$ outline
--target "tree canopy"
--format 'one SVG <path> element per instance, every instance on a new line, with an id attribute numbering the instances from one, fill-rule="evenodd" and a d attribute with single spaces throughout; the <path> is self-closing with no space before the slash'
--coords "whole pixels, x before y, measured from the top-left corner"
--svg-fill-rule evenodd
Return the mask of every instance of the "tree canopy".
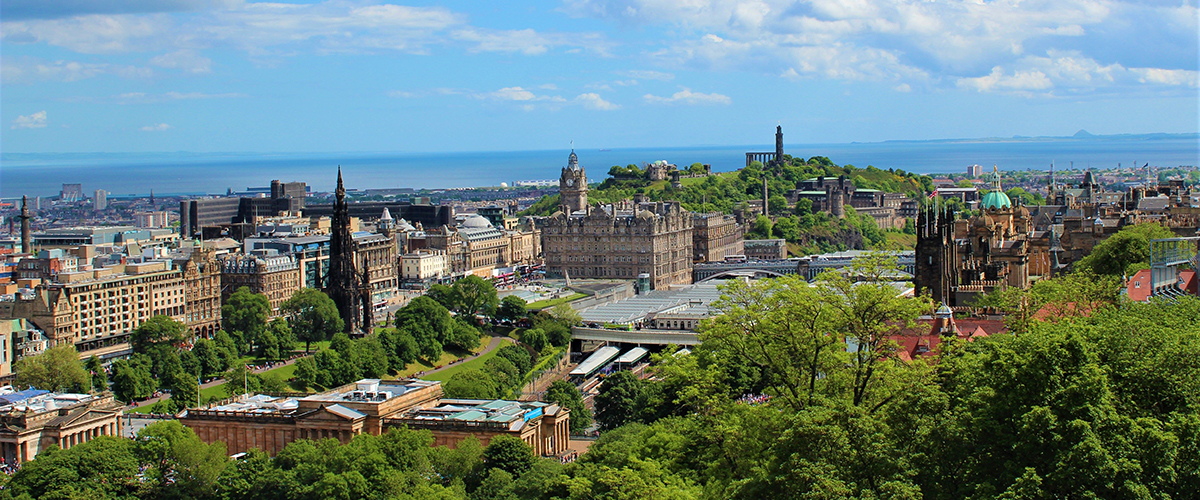
<path id="1" fill-rule="evenodd" d="M 344 321 L 340 316 L 335 303 L 322 291 L 310 288 L 303 288 L 297 292 L 281 306 L 281 311 L 288 317 L 291 330 L 298 340 L 305 342 L 306 353 L 311 351 L 311 343 L 331 339 L 335 334 L 344 331 Z"/>

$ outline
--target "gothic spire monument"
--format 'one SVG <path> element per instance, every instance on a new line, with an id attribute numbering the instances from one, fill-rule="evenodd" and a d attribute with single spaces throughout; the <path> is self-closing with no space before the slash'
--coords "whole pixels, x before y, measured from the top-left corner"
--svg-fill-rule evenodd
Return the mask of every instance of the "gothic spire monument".
<path id="1" fill-rule="evenodd" d="M 560 180 L 560 205 L 565 213 L 569 215 L 573 212 L 587 209 L 588 205 L 587 197 L 588 189 L 588 183 L 584 169 L 579 165 L 576 153 L 572 150 L 568 159 L 568 165 L 562 169 Z"/>
<path id="2" fill-rule="evenodd" d="M 339 165 L 333 215 L 331 223 L 330 250 L 329 269 L 325 289 L 326 294 L 333 300 L 344 323 L 344 331 L 348 333 L 358 332 L 360 322 L 360 297 L 357 285 L 358 275 L 354 264 L 353 243 L 350 227 L 350 221 L 341 172 Z"/>

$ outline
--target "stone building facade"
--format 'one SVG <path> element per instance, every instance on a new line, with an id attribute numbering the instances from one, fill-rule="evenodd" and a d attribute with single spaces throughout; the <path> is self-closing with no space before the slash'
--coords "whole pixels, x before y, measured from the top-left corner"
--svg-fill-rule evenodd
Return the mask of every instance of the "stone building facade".
<path id="1" fill-rule="evenodd" d="M 674 284 L 691 284 L 694 240 L 692 215 L 675 202 L 640 203 L 628 209 L 613 205 L 590 207 L 581 213 L 566 214 L 560 210 L 545 220 L 542 227 L 543 249 L 547 274 L 577 278 L 634 279 L 643 273 L 650 275 L 650 285 L 655 289 Z"/>
<path id="2" fill-rule="evenodd" d="M 737 222 L 735 216 L 714 212 L 712 213 L 693 213 L 693 261 L 697 263 L 704 262 L 723 262 L 727 256 L 744 255 L 744 228 Z"/>
<path id="3" fill-rule="evenodd" d="M 586 189 L 579 190 L 579 179 L 586 181 L 586 173 L 578 163 L 577 155 L 572 150 L 560 181 L 560 210 L 541 222 L 542 248 L 547 273 L 551 275 L 579 278 L 634 279 L 640 274 L 648 274 L 653 288 L 676 284 L 690 284 L 692 279 L 693 237 L 693 217 L 677 202 L 646 202 L 587 206 Z"/>
<path id="4" fill-rule="evenodd" d="M 0 395 L 0 402 L 9 409 L 0 415 L 0 454 L 7 464 L 19 463 L 35 459 L 38 454 L 51 446 L 67 449 L 92 440 L 99 436 L 120 436 L 120 422 L 123 405 L 115 400 L 110 394 L 95 395 L 81 394 L 60 394 L 31 390 Z"/>
<path id="5" fill-rule="evenodd" d="M 193 335 L 210 338 L 220 329 L 222 297 L 221 290 L 221 269 L 213 250 L 196 246 L 190 248 L 190 252 L 178 254 L 172 257 L 176 267 L 181 272 L 184 288 L 185 311 L 183 320 Z"/>
<path id="6" fill-rule="evenodd" d="M 276 254 L 272 251 L 260 251 L 256 254 L 230 256 L 221 263 L 222 302 L 226 302 L 232 294 L 242 287 L 246 287 L 253 293 L 266 295 L 271 308 L 270 318 L 281 316 L 280 306 L 300 289 L 300 272 L 297 263 L 289 256 Z"/>
<path id="7" fill-rule="evenodd" d="M 918 237 L 914 283 L 917 294 L 930 294 L 935 302 L 944 303 L 952 307 L 968 305 L 978 296 L 1011 287 L 1027 288 L 1030 284 L 1029 262 L 1038 258 L 1034 253 L 1032 216 L 1025 206 L 1014 205 L 1001 188 L 999 173 L 994 171 L 991 190 L 985 194 L 980 204 L 981 214 L 965 220 L 956 220 L 949 212 L 932 210 L 919 213 L 917 224 Z"/>
<path id="8" fill-rule="evenodd" d="M 186 289 L 181 270 L 172 268 L 171 261 L 151 261 L 138 264 L 120 265 L 98 269 L 59 274 L 56 282 L 38 284 L 29 294 L 18 296 L 13 302 L 0 302 L 0 318 L 26 318 L 43 330 L 50 347 L 73 343 L 81 353 L 96 350 L 100 354 L 127 344 L 129 334 L 154 315 L 165 315 L 182 322 L 186 320 L 188 308 Z"/>
<path id="9" fill-rule="evenodd" d="M 584 169 L 579 165 L 577 156 L 573 150 L 568 159 L 568 165 L 562 169 L 560 180 L 560 204 L 569 213 L 584 210 L 588 205 L 587 195 L 588 191 L 588 182 Z"/>
<path id="10" fill-rule="evenodd" d="M 567 451 L 570 410 L 546 403 L 468 400 L 443 400 L 440 383 L 415 379 L 386 381 L 366 379 L 318 394 L 292 397 L 258 395 L 189 410 L 179 420 L 206 443 L 225 442 L 229 453 L 234 454 L 257 448 L 274 455 L 294 440 L 332 438 L 346 444 L 356 435 L 364 433 L 379 435 L 390 428 L 404 426 L 432 431 L 436 445 L 453 447 L 468 436 L 476 436 L 485 446 L 495 435 L 508 434 L 522 438 L 538 455 L 553 455 Z"/>

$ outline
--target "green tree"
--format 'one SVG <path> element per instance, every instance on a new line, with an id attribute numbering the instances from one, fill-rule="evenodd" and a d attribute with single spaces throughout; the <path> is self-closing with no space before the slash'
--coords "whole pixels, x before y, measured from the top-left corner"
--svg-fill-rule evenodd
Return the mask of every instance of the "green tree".
<path id="1" fill-rule="evenodd" d="M 595 419 L 602 429 L 611 430 L 631 422 L 637 422 L 640 417 L 640 412 L 637 402 L 641 398 L 645 383 L 628 371 L 618 371 L 605 378 L 594 400 L 595 411 Z"/>
<path id="2" fill-rule="evenodd" d="M 310 288 L 304 288 L 297 292 L 281 306 L 281 311 L 288 317 L 291 329 L 296 338 L 305 343 L 305 353 L 311 352 L 311 342 L 328 340 L 335 334 L 344 330 L 344 321 L 339 315 L 336 304 L 322 291 Z"/>
<path id="3" fill-rule="evenodd" d="M 455 311 L 461 309 L 461 300 L 456 289 L 446 285 L 436 284 L 431 286 L 424 296 L 429 298 L 442 305 L 445 309 Z"/>
<path id="4" fill-rule="evenodd" d="M 788 203 L 786 197 L 777 194 L 770 196 L 768 203 L 769 209 L 771 214 L 783 214 L 788 212 Z"/>
<path id="5" fill-rule="evenodd" d="M 591 412 L 584 403 L 581 393 L 575 385 L 563 380 L 558 380 L 553 382 L 544 395 L 543 399 L 548 402 L 552 402 L 570 410 L 570 432 L 581 433 L 592 424 L 592 416 Z"/>
<path id="6" fill-rule="evenodd" d="M 412 299 L 409 304 L 397 311 L 395 320 L 397 329 L 401 332 L 411 335 L 418 345 L 421 355 L 431 361 L 437 360 L 441 355 L 443 346 L 452 335 L 455 327 L 454 320 L 447 309 L 432 299 L 423 296 Z"/>
<path id="7" fill-rule="evenodd" d="M 568 327 L 582 323 L 581 314 L 568 304 L 562 303 L 551 308 L 549 312 L 550 317 L 563 325 Z"/>
<path id="8" fill-rule="evenodd" d="M 199 380 L 191 374 L 184 371 L 178 371 L 168 377 L 167 386 L 171 391 L 171 396 L 170 401 L 172 401 L 177 411 L 192 407 L 197 407 L 199 394 Z"/>
<path id="9" fill-rule="evenodd" d="M 511 361 L 521 374 L 529 373 L 535 361 L 529 351 L 518 345 L 509 343 L 499 348 L 497 352 L 497 356 L 506 358 Z"/>
<path id="10" fill-rule="evenodd" d="M 495 381 L 501 392 L 516 389 L 522 380 L 524 374 L 520 373 L 514 364 L 506 358 L 496 356 L 489 359 L 485 362 L 483 370 Z"/>
<path id="11" fill-rule="evenodd" d="M 257 355 L 262 358 L 270 360 L 276 360 L 281 359 L 294 348 L 294 335 L 288 323 L 283 319 L 275 319 L 269 323 L 268 327 L 261 332 L 257 347 Z"/>
<path id="12" fill-rule="evenodd" d="M 795 215 L 801 217 L 805 215 L 811 214 L 813 210 L 813 202 L 809 199 L 805 198 L 801 198 L 797 200 L 795 205 L 794 210 Z"/>
<path id="13" fill-rule="evenodd" d="M 148 425 L 138 432 L 135 442 L 136 453 L 149 467 L 143 476 L 151 497 L 162 497 L 179 496 L 204 498 L 212 495 L 221 472 L 225 469 L 228 460 L 224 443 L 218 442 L 207 444 L 200 440 L 193 431 L 173 419 Z"/>
<path id="14" fill-rule="evenodd" d="M 464 350 L 472 350 L 478 347 L 480 342 L 481 333 L 478 328 L 460 317 L 455 318 L 453 332 L 446 342 L 447 346 L 456 346 Z"/>
<path id="15" fill-rule="evenodd" d="M 763 215 L 759 215 L 754 222 L 752 231 L 755 236 L 762 239 L 768 239 L 772 238 L 772 231 L 773 225 L 771 219 L 768 217 Z"/>
<path id="16" fill-rule="evenodd" d="M 496 315 L 497 319 L 512 321 L 516 321 L 525 317 L 527 313 L 526 308 L 527 302 L 523 299 L 514 295 L 506 295 L 500 302 Z"/>
<path id="17" fill-rule="evenodd" d="M 881 404 L 896 395 L 897 388 L 887 386 L 880 376 L 881 372 L 893 366 L 897 355 L 897 347 L 890 337 L 904 328 L 913 328 L 918 317 L 932 310 L 932 306 L 927 299 L 899 296 L 890 281 L 900 272 L 896 257 L 888 254 L 871 253 L 852 262 L 853 278 L 844 273 L 826 272 L 817 278 L 823 283 L 817 287 L 824 305 L 829 308 L 834 331 L 844 335 L 851 354 L 853 405 L 861 405 L 870 402 Z"/>
<path id="18" fill-rule="evenodd" d="M 530 469 L 536 461 L 532 448 L 518 437 L 503 434 L 492 438 L 489 444 L 483 451 L 484 466 L 490 469 L 499 469 L 518 477 Z"/>
<path id="19" fill-rule="evenodd" d="M 91 376 L 79 360 L 78 354 L 73 345 L 68 344 L 50 348 L 37 355 L 19 359 L 14 365 L 15 382 L 18 386 L 35 388 L 55 392 L 68 392 L 85 393 L 91 389 Z"/>
<path id="20" fill-rule="evenodd" d="M 119 400 L 127 402 L 146 398 L 158 388 L 158 382 L 150 372 L 150 360 L 146 355 L 136 354 L 127 360 L 118 359 L 112 363 L 112 389 L 115 397 Z"/>
<path id="21" fill-rule="evenodd" d="M 228 368 L 225 364 L 225 360 L 219 351 L 219 347 L 211 339 L 200 338 L 196 342 L 192 350 L 200 364 L 202 377 L 212 377 L 224 372 Z"/>
<path id="22" fill-rule="evenodd" d="M 537 352 L 541 352 L 548 344 L 547 336 L 543 330 L 537 328 L 533 328 L 522 331 L 519 336 L 520 342 L 529 346 Z"/>
<path id="23" fill-rule="evenodd" d="M 543 331 L 545 334 L 549 343 L 557 347 L 563 347 L 569 345 L 571 338 L 571 331 L 569 327 L 558 321 L 553 319 L 545 319 L 537 322 L 534 327 Z"/>
<path id="24" fill-rule="evenodd" d="M 133 441 L 110 436 L 100 436 L 95 439 L 74 446 L 69 450 L 61 450 L 56 445 L 40 451 L 35 460 L 23 462 L 5 486 L 5 496 L 11 498 L 65 499 L 108 498 L 135 498 L 142 486 L 134 479 L 138 476 L 140 463 L 133 450 Z"/>
<path id="25" fill-rule="evenodd" d="M 499 397 L 500 388 L 495 379 L 490 374 L 478 369 L 470 369 L 458 372 L 443 384 L 443 389 L 446 397 L 458 399 L 494 399 Z"/>
<path id="26" fill-rule="evenodd" d="M 419 347 L 413 336 L 407 332 L 402 332 L 394 328 L 383 328 L 378 331 L 377 338 L 387 359 L 389 368 L 396 372 L 402 371 L 408 364 L 417 360 L 420 355 Z"/>
<path id="27" fill-rule="evenodd" d="M 494 315 L 499 302 L 497 293 L 492 283 L 477 276 L 472 275 L 456 281 L 453 286 L 454 292 L 458 299 L 458 306 L 457 313 L 471 317 L 477 314 L 488 316 Z"/>
<path id="28" fill-rule="evenodd" d="M 321 376 L 315 360 L 312 356 L 306 356 L 295 361 L 295 375 L 296 381 L 300 384 L 302 388 L 314 387 L 318 387 Z"/>
<path id="29" fill-rule="evenodd" d="M 265 295 L 252 292 L 248 287 L 239 287 L 222 306 L 222 324 L 224 331 L 233 332 L 235 337 L 240 337 L 238 352 L 249 352 L 251 345 L 255 344 L 261 331 L 266 327 L 268 318 L 271 313 L 271 307 L 268 299 Z M 297 294 L 312 289 L 301 289 Z"/>
<path id="30" fill-rule="evenodd" d="M 91 377 L 92 390 L 100 392 L 108 389 L 108 375 L 100 359 L 94 355 L 88 359 L 85 366 Z"/>
<path id="31" fill-rule="evenodd" d="M 1127 226 L 1094 247 L 1092 252 L 1075 263 L 1075 270 L 1087 270 L 1099 275 L 1123 276 L 1137 263 L 1148 267 L 1150 256 L 1150 240 L 1176 237 L 1172 231 L 1157 223 L 1145 223 Z"/>
<path id="32" fill-rule="evenodd" d="M 187 336 L 187 329 L 186 325 L 168 316 L 157 315 L 138 326 L 131 334 L 130 341 L 133 351 L 139 353 L 148 353 L 158 347 L 173 348 L 183 342 Z"/>

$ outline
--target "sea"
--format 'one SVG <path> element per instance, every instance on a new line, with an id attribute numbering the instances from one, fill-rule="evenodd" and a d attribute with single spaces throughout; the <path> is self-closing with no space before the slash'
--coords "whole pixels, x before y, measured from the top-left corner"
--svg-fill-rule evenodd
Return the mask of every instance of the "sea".
<path id="1" fill-rule="evenodd" d="M 366 153 L 94 153 L 38 154 L 5 153 L 0 156 L 0 198 L 58 195 L 64 183 L 81 183 L 85 195 L 102 188 L 112 197 L 146 196 L 152 191 L 158 196 L 220 194 L 269 186 L 271 180 L 307 182 L 313 191 L 331 191 L 340 165 L 347 189 L 404 188 L 462 188 L 512 185 L 517 181 L 557 179 L 570 150 L 525 151 L 421 153 L 388 152 Z M 838 165 L 870 166 L 927 174 L 965 172 L 968 165 L 996 166 L 1002 170 L 1046 170 L 1053 163 L 1057 170 L 1149 165 L 1164 168 L 1200 165 L 1200 140 L 1196 134 L 1162 136 L 1093 136 L 1086 138 L 1028 138 L 785 145 L 786 154 L 805 157 L 825 156 Z M 614 165 L 641 164 L 662 160 L 682 166 L 699 162 L 711 164 L 714 172 L 732 171 L 744 166 L 747 151 L 773 151 L 773 145 L 592 149 L 576 151 L 580 162 L 597 181 Z"/>

